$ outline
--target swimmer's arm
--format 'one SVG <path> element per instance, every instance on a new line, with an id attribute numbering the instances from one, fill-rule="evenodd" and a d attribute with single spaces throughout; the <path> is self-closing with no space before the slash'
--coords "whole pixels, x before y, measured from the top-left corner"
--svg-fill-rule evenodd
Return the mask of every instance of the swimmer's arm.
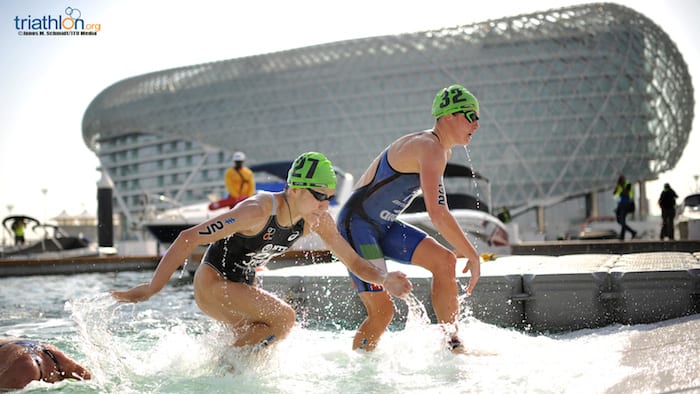
<path id="1" fill-rule="evenodd" d="M 255 199 L 247 199 L 230 211 L 188 229 L 182 231 L 164 254 L 155 271 L 150 283 L 145 283 L 125 291 L 111 291 L 112 296 L 118 301 L 129 302 L 138 302 L 147 300 L 162 289 L 170 279 L 173 274 L 192 253 L 197 246 L 209 244 L 237 232 L 242 232 L 256 225 L 265 214 L 264 207 Z"/>
<path id="2" fill-rule="evenodd" d="M 45 345 L 54 355 L 56 358 L 63 371 L 62 378 L 66 379 L 87 380 L 92 378 L 91 372 L 54 346 L 52 345 Z"/>
<path id="3" fill-rule="evenodd" d="M 447 161 L 439 151 L 431 153 L 428 146 L 418 156 L 420 171 L 420 181 L 427 212 L 436 229 L 455 250 L 460 255 L 465 257 L 469 260 L 462 272 L 470 271 L 471 276 L 467 292 L 471 293 L 480 277 L 480 259 L 476 250 L 464 233 L 461 227 L 450 211 L 448 206 L 443 176 L 442 176 Z"/>
<path id="4" fill-rule="evenodd" d="M 348 268 L 352 272 L 360 278 L 365 281 L 381 285 L 385 287 L 390 293 L 398 297 L 402 297 L 408 294 L 412 289 L 412 285 L 404 273 L 399 271 L 387 272 L 358 255 L 355 251 L 339 233 L 331 216 L 326 211 L 320 218 L 318 227 L 314 229 L 329 248 Z"/>

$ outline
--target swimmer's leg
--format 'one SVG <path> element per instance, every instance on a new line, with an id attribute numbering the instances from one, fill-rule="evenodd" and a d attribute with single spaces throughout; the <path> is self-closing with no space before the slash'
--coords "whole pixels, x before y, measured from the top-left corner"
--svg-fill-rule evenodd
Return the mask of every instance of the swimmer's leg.
<path id="1" fill-rule="evenodd" d="M 240 346 L 257 345 L 271 337 L 278 341 L 285 338 L 289 333 L 295 324 L 296 316 L 294 309 L 289 305 L 272 294 L 262 289 L 247 284 L 230 282 L 221 277 L 219 273 L 208 265 L 201 264 L 195 275 L 195 300 L 202 311 L 211 317 L 227 325 L 237 336 L 233 346 Z"/>
<path id="2" fill-rule="evenodd" d="M 444 247 L 431 237 L 426 237 L 417 247 L 412 260 L 412 264 L 423 267 L 431 272 L 433 277 L 431 291 L 431 297 L 434 310 L 438 320 L 438 324 L 455 324 L 456 320 L 459 315 L 458 286 L 455 273 L 456 259 L 454 253 Z"/>
<path id="3" fill-rule="evenodd" d="M 394 305 L 389 294 L 385 291 L 379 292 L 365 292 L 359 293 L 360 298 L 365 306 L 367 313 L 367 317 L 359 327 L 353 341 L 353 350 L 360 349 L 367 351 L 371 351 L 375 349 L 382 335 L 392 320 L 394 315 Z"/>

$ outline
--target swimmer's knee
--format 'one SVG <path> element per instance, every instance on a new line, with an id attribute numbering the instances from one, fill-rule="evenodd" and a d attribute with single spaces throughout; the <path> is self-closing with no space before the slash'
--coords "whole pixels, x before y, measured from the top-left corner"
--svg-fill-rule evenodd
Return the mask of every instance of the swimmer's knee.
<path id="1" fill-rule="evenodd" d="M 373 293 L 369 297 L 365 296 L 363 299 L 368 315 L 368 319 L 377 324 L 388 326 L 394 316 L 394 304 L 390 297 L 384 293 Z"/>
<path id="2" fill-rule="evenodd" d="M 392 308 L 382 313 L 378 313 L 369 316 L 370 319 L 376 322 L 376 325 L 377 324 L 386 328 L 391 322 L 393 320 L 394 314 L 393 308 Z"/>
<path id="3" fill-rule="evenodd" d="M 417 265 L 429 270 L 435 275 L 441 275 L 447 273 L 453 276 L 457 261 L 456 255 L 433 238 L 427 237 L 421 242 L 412 259 L 412 264 Z"/>
<path id="4" fill-rule="evenodd" d="M 431 270 L 434 276 L 440 276 L 444 275 L 454 277 L 457 262 L 457 258 L 455 254 L 451 251 L 444 248 L 436 257 L 436 264 L 433 265 L 433 269 Z"/>

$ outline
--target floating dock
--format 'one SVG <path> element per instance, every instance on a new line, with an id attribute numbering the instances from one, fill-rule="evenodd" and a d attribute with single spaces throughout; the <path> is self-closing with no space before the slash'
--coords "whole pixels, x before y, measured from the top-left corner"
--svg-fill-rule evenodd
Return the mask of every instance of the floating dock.
<path id="1" fill-rule="evenodd" d="M 479 320 L 495 325 L 535 332 L 556 332 L 600 327 L 612 324 L 637 324 L 650 323 L 700 313 L 700 243 L 696 241 L 655 242 L 643 241 L 601 241 L 590 243 L 560 241 L 552 243 L 518 245 L 513 254 L 482 263 L 481 278 L 474 293 L 461 303 L 466 311 Z M 298 310 L 302 319 L 336 327 L 355 328 L 365 318 L 365 311 L 350 282 L 344 265 L 332 261 L 328 251 L 290 253 L 268 264 L 271 269 L 259 273 L 262 287 L 284 298 Z M 56 260 L 0 260 L 0 277 L 150 270 L 156 269 L 159 256 L 94 256 Z M 429 272 L 421 268 L 388 261 L 389 270 L 401 270 L 408 275 L 414 286 L 413 294 L 425 305 L 427 316 L 435 323 L 430 297 L 431 277 Z M 397 300 L 396 323 L 405 322 L 408 309 L 406 303 Z M 460 273 L 466 262 L 461 258 L 457 266 L 457 277 L 462 289 L 466 288 L 470 276 Z M 191 257 L 188 270 L 195 268 L 200 256 Z"/>
<path id="2" fill-rule="evenodd" d="M 17 258 L 0 260 L 0 278 L 11 276 L 50 275 L 68 275 L 84 273 L 118 272 L 125 271 L 155 270 L 159 261 L 159 256 L 129 256 L 107 255 L 71 257 L 44 259 L 29 259 Z"/>
<path id="3" fill-rule="evenodd" d="M 74 257 L 30 258 L 15 257 L 6 259 L 0 259 L 0 278 L 12 276 L 52 275 L 70 275 L 74 274 L 131 271 L 154 270 L 160 261 L 160 256 L 154 255 L 134 255 L 124 256 L 111 254 L 109 255 L 79 256 Z M 292 251 L 279 257 L 280 264 L 272 264 L 278 266 L 293 265 L 295 261 L 331 261 L 331 255 L 329 251 Z M 197 248 L 190 257 L 186 269 L 193 273 L 202 258 L 205 248 Z"/>
<path id="4" fill-rule="evenodd" d="M 555 256 L 585 253 L 605 253 L 620 254 L 650 252 L 687 252 L 689 253 L 700 252 L 700 241 L 696 240 L 659 241 L 655 240 L 628 240 L 624 241 L 616 240 L 590 240 L 586 241 L 566 240 L 560 241 L 526 242 L 511 245 L 511 253 L 514 255 L 546 255 Z"/>
<path id="5" fill-rule="evenodd" d="M 536 332 L 554 332 L 603 327 L 612 324 L 638 324 L 655 322 L 700 313 L 700 253 L 674 252 L 619 254 L 579 254 L 560 256 L 506 256 L 482 263 L 481 277 L 474 292 L 463 304 L 472 316 L 490 324 Z M 341 263 L 335 262 L 271 270 L 260 273 L 263 288 L 282 296 L 311 321 L 328 320 L 340 325 L 355 328 L 365 317 L 364 308 L 353 290 L 345 268 Z M 414 286 L 414 295 L 425 305 L 428 316 L 432 322 L 436 321 L 430 300 L 431 277 L 429 272 L 421 268 L 389 262 L 389 270 L 401 270 L 409 276 Z M 458 281 L 464 290 L 470 278 L 460 272 L 466 262 L 460 259 L 457 268 Z M 398 301 L 395 319 L 404 319 L 408 309 L 406 303 Z"/>

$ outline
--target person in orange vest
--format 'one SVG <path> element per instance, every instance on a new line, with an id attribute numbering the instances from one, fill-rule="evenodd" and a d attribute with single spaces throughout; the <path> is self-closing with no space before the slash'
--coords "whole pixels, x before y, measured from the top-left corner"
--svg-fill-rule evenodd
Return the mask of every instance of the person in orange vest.
<path id="1" fill-rule="evenodd" d="M 226 187 L 229 194 L 226 198 L 212 203 L 208 206 L 210 210 L 214 210 L 226 207 L 232 208 L 241 201 L 255 194 L 256 186 L 253 172 L 247 167 L 243 165 L 246 158 L 245 154 L 239 151 L 234 153 L 233 159 L 235 164 L 225 172 L 224 178 Z"/>

